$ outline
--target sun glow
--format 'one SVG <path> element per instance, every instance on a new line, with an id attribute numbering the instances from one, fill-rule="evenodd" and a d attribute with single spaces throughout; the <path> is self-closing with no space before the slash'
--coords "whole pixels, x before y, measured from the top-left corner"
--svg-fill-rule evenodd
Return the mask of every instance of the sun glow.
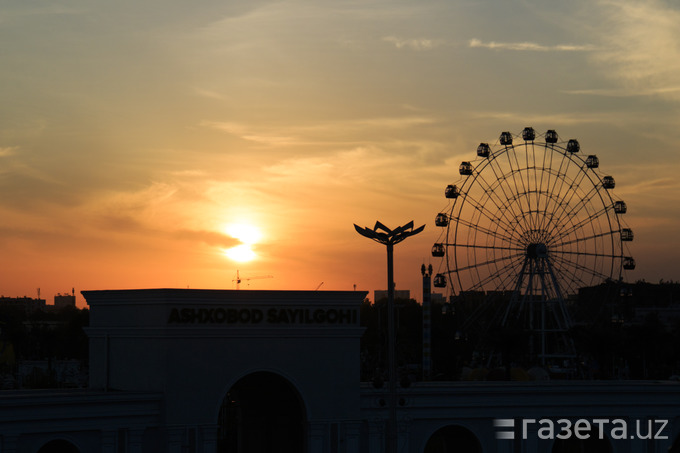
<path id="1" fill-rule="evenodd" d="M 230 236 L 239 240 L 244 244 L 254 244 L 258 242 L 261 238 L 262 234 L 258 228 L 252 225 L 246 224 L 230 224 L 225 227 L 226 233 Z"/>
<path id="2" fill-rule="evenodd" d="M 224 251 L 225 255 L 229 258 L 235 261 L 242 262 L 250 261 L 256 257 L 255 253 L 252 249 L 250 244 L 243 244 L 228 249 Z"/>
<path id="3" fill-rule="evenodd" d="M 224 251 L 224 254 L 229 258 L 235 261 L 242 262 L 250 261 L 256 258 L 257 255 L 253 249 L 253 245 L 257 243 L 261 239 L 262 235 L 259 229 L 253 225 L 245 224 L 230 224 L 225 227 L 225 230 L 228 235 L 240 241 L 241 244 L 230 248 Z"/>

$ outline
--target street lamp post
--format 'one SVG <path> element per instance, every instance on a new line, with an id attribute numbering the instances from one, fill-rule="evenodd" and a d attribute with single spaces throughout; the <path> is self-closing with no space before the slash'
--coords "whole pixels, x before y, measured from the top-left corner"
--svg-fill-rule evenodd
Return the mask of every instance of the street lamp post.
<path id="1" fill-rule="evenodd" d="M 396 405 L 396 337 L 394 309 L 394 288 L 393 265 L 393 255 L 394 245 L 401 242 L 407 238 L 423 231 L 425 224 L 415 229 L 412 221 L 404 225 L 391 230 L 378 221 L 372 229 L 360 227 L 354 224 L 356 231 L 363 236 L 385 245 L 387 249 L 387 267 L 388 301 L 387 307 L 388 319 L 388 349 L 389 397 L 389 421 L 387 433 L 386 453 L 397 453 L 397 428 Z"/>

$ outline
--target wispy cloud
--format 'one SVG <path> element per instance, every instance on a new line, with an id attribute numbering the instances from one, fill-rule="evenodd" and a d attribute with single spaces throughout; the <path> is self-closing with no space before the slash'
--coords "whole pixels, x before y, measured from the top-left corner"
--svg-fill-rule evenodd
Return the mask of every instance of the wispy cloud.
<path id="1" fill-rule="evenodd" d="M 567 125 L 590 124 L 608 124 L 614 121 L 621 123 L 640 121 L 638 115 L 634 112 L 617 112 L 619 113 L 593 111 L 586 113 L 582 112 L 552 113 L 551 114 L 532 112 L 523 112 L 519 115 L 527 125 L 543 124 L 554 125 Z M 468 117 L 479 120 L 500 120 L 511 124 L 517 121 L 518 115 L 518 111 L 473 111 L 468 113 Z"/>
<path id="2" fill-rule="evenodd" d="M 676 86 L 660 87 L 655 88 L 653 86 L 646 89 L 643 88 L 633 91 L 623 88 L 601 89 L 566 90 L 563 92 L 570 94 L 592 95 L 606 97 L 628 97 L 664 95 L 674 96 L 680 94 L 680 85 Z"/>
<path id="3" fill-rule="evenodd" d="M 231 122 L 226 122 L 204 121 L 200 125 L 217 129 L 246 140 L 269 146 L 284 146 L 299 143 L 300 139 L 294 137 L 289 135 L 281 135 L 250 127 L 243 124 Z"/>
<path id="4" fill-rule="evenodd" d="M 470 48 L 485 48 L 495 50 L 527 51 L 550 52 L 563 52 L 586 51 L 591 51 L 596 49 L 591 45 L 577 45 L 567 44 L 553 45 L 549 46 L 531 42 L 496 42 L 494 41 L 484 42 L 473 37 L 468 44 Z"/>
<path id="5" fill-rule="evenodd" d="M 437 123 L 436 119 L 428 116 L 410 115 L 406 116 L 361 118 L 353 120 L 329 121 L 322 121 L 315 123 L 288 125 L 258 125 L 238 122 L 202 121 L 199 126 L 212 128 L 225 132 L 236 137 L 270 147 L 280 147 L 333 144 L 354 145 L 366 141 L 365 137 L 369 132 L 374 137 L 370 141 L 380 139 L 379 132 L 410 129 Z"/>
<path id="6" fill-rule="evenodd" d="M 20 8 L 3 7 L 3 11 L 0 14 L 0 23 L 23 17 L 50 15 L 69 15 L 82 14 L 87 10 L 83 9 L 50 4 L 41 6 L 26 6 L 22 4 Z"/>
<path id="7" fill-rule="evenodd" d="M 0 147 L 0 157 L 5 157 L 13 155 L 18 148 L 19 147 Z"/>
<path id="8" fill-rule="evenodd" d="M 440 41 L 424 38 L 417 38 L 407 39 L 401 38 L 394 36 L 387 36 L 382 38 L 383 41 L 393 44 L 397 49 L 408 49 L 416 51 L 423 51 L 430 50 L 441 45 Z"/>
<path id="9" fill-rule="evenodd" d="M 623 83 L 625 89 L 632 94 L 657 96 L 668 99 L 680 100 L 680 85 L 678 81 L 680 66 L 680 7 L 661 0 L 650 0 L 642 2 L 635 2 L 623 0 L 602 0 L 598 3 L 601 8 L 601 17 L 597 18 L 597 26 L 592 26 L 590 32 L 603 43 L 602 49 L 593 55 L 594 61 L 600 65 L 605 76 Z"/>
<path id="10" fill-rule="evenodd" d="M 211 99 L 220 100 L 226 100 L 229 98 L 228 97 L 215 91 L 199 88 L 194 88 L 194 92 L 199 96 Z"/>

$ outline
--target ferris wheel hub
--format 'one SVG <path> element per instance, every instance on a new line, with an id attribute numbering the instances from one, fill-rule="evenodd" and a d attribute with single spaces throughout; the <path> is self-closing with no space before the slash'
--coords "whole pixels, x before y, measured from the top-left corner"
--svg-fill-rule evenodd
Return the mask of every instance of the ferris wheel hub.
<path id="1" fill-rule="evenodd" d="M 527 246 L 526 256 L 530 258 L 546 258 L 548 255 L 547 246 L 542 243 L 532 243 Z"/>

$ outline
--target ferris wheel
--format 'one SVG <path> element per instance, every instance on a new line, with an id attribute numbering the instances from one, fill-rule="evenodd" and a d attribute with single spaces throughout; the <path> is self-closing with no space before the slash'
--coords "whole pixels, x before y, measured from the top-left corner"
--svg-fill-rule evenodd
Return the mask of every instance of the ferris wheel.
<path id="1" fill-rule="evenodd" d="M 627 243 L 633 240 L 633 231 L 622 221 L 627 209 L 625 202 L 614 197 L 615 178 L 600 173 L 597 155 L 583 155 L 577 139 L 562 140 L 553 129 L 539 136 L 533 128 L 527 127 L 518 136 L 504 131 L 495 144 L 482 143 L 478 146 L 476 159 L 462 162 L 459 167 L 460 179 L 444 189 L 449 205 L 436 216 L 435 224 L 442 228 L 440 238 L 432 247 L 432 256 L 444 258 L 434 282 L 435 287 L 448 287 L 452 295 L 477 294 L 499 294 L 507 296 L 502 323 L 519 322 L 527 329 L 541 332 L 541 355 L 548 358 L 546 332 L 565 332 L 571 325 L 564 301 L 582 287 L 593 286 L 608 280 L 621 280 L 624 271 L 634 269 L 636 263 L 627 250 Z"/>

